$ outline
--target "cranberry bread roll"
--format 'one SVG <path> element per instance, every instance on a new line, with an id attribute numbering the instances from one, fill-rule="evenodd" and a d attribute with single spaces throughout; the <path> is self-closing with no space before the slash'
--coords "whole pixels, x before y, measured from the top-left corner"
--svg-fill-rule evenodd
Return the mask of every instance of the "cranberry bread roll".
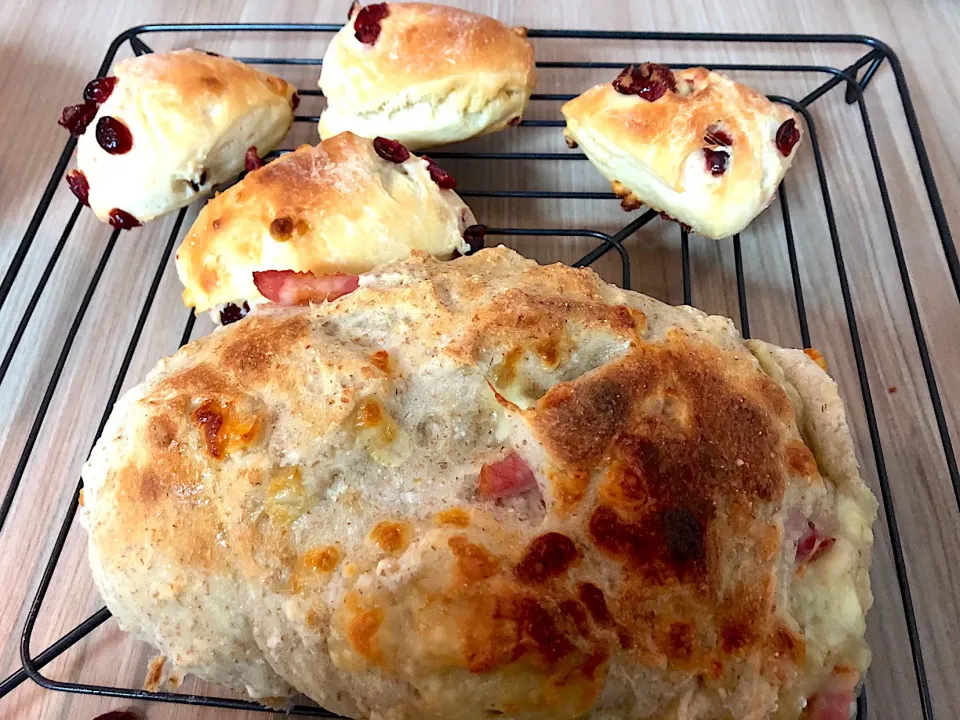
<path id="1" fill-rule="evenodd" d="M 613 183 L 614 191 L 623 198 L 624 209 L 636 209 L 641 203 L 662 212 L 707 237 L 719 239 L 741 232 L 773 199 L 776 189 L 792 162 L 801 133 L 797 115 L 785 105 L 772 102 L 758 92 L 702 67 L 673 72 L 665 66 L 648 63 L 625 69 L 613 83 L 596 86 L 561 107 L 567 123 L 564 133 L 570 145 L 579 145 L 596 168 Z"/>
<path id="2" fill-rule="evenodd" d="M 354 4 L 349 21 L 335 36 L 326 51 L 319 84 L 329 102 L 319 121 L 320 137 L 327 138 L 347 130 L 371 138 L 382 135 L 394 138 L 414 149 L 458 141 L 503 129 L 520 121 L 535 83 L 534 54 L 522 28 L 510 28 L 489 17 L 454 8 L 420 3 L 381 3 L 364 7 Z"/>
<path id="3" fill-rule="evenodd" d="M 861 481 L 837 386 L 805 353 L 742 340 L 731 321 L 606 285 L 591 270 L 537 265 L 502 247 L 442 263 L 421 252 L 361 276 L 358 290 L 327 304 L 261 311 L 181 349 L 120 400 L 82 473 L 92 576 L 122 626 L 159 647 L 175 666 L 275 702 L 299 692 L 348 717 L 399 720 L 526 720 L 640 718 L 834 719 L 847 716 L 859 678 L 869 663 L 863 619 L 872 602 L 868 575 L 877 502 Z"/>
<path id="4" fill-rule="evenodd" d="M 232 179 L 244 169 L 246 152 L 252 147 L 262 155 L 276 148 L 291 127 L 297 98 L 293 85 L 229 58 L 193 50 L 181 50 L 126 59 L 115 66 L 112 76 L 91 81 L 84 93 L 85 103 L 65 109 L 60 122 L 78 136 L 77 169 L 68 175 L 68 184 L 81 201 L 89 205 L 100 220 L 126 229 L 181 208 L 219 184 Z"/>
<path id="5" fill-rule="evenodd" d="M 332 299 L 356 287 L 356 275 L 379 264 L 404 258 L 415 248 L 444 259 L 467 253 L 481 241 L 484 229 L 455 192 L 455 180 L 428 158 L 415 157 L 400 143 L 382 138 L 371 141 L 346 132 L 312 147 L 305 145 L 253 172 L 205 205 L 176 254 L 177 271 L 184 285 L 183 302 L 201 312 L 210 310 L 214 320 L 224 323 L 239 319 L 255 305 L 270 301 L 291 304 Z"/>

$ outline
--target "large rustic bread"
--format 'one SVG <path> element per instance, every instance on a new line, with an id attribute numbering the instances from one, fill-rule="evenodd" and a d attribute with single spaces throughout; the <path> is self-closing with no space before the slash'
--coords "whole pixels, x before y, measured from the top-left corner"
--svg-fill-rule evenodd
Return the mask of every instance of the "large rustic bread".
<path id="1" fill-rule="evenodd" d="M 607 285 L 589 270 L 537 265 L 502 247 L 443 263 L 422 253 L 362 275 L 358 291 L 322 305 L 257 312 L 179 350 L 119 401 L 84 471 L 84 519 L 95 581 L 122 626 L 159 647 L 174 665 L 276 704 L 300 690 L 329 709 L 358 718 L 793 718 L 835 672 L 861 673 L 870 660 L 863 640 L 875 501 L 860 479 L 837 387 L 804 353 L 742 340 L 730 321 Z M 808 543 L 812 528 L 830 541 Z"/>

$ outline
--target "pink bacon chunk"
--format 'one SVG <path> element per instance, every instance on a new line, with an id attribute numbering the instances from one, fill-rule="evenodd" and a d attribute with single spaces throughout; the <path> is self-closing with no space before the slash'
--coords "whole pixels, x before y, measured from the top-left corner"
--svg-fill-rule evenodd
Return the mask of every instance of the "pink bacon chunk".
<path id="1" fill-rule="evenodd" d="M 359 276 L 339 273 L 316 276 L 310 272 L 298 272 L 291 270 L 267 270 L 253 273 L 254 283 L 261 294 L 270 301 L 286 306 L 302 305 L 312 302 L 316 303 L 333 300 L 356 290 L 359 286 Z"/>
<path id="2" fill-rule="evenodd" d="M 807 526 L 798 542 L 796 558 L 796 564 L 799 566 L 805 564 L 814 562 L 818 559 L 835 543 L 836 539 L 826 535 L 819 531 L 813 523 L 808 521 Z"/>
<path id="3" fill-rule="evenodd" d="M 538 487 L 536 479 L 530 468 L 517 453 L 512 452 L 503 459 L 483 466 L 480 471 L 477 490 L 480 497 L 490 500 L 495 500 L 519 495 Z"/>
<path id="4" fill-rule="evenodd" d="M 804 720 L 851 720 L 851 706 L 855 702 L 857 685 L 859 681 L 859 672 L 853 668 L 837 666 L 818 693 L 809 699 L 808 703 L 803 716 Z"/>

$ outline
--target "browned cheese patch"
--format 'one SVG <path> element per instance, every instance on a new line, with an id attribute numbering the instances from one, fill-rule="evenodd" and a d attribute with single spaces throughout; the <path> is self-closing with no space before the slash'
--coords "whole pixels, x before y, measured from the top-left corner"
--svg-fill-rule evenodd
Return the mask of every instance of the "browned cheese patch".
<path id="1" fill-rule="evenodd" d="M 515 381 L 517 373 L 518 365 L 523 356 L 523 350 L 517 346 L 507 351 L 502 361 L 493 368 L 493 385 L 501 388 L 509 386 Z"/>
<path id="2" fill-rule="evenodd" d="M 464 584 L 469 584 L 493 577 L 499 571 L 500 561 L 485 548 L 469 541 L 463 536 L 454 536 L 449 539 L 448 544 L 456 559 L 457 575 L 458 581 Z"/>
<path id="3" fill-rule="evenodd" d="M 201 433 L 206 451 L 215 459 L 222 460 L 231 452 L 245 448 L 255 442 L 260 432 L 260 419 L 253 414 L 240 411 L 235 407 L 223 402 L 214 400 L 205 400 L 192 414 L 191 418 Z"/>
<path id="4" fill-rule="evenodd" d="M 576 600 L 570 599 L 561 601 L 558 605 L 558 609 L 561 614 L 571 619 L 581 637 L 589 637 L 591 633 L 588 614 L 586 610 L 582 604 Z"/>
<path id="5" fill-rule="evenodd" d="M 583 556 L 571 538 L 556 532 L 548 532 L 533 539 L 515 569 L 516 576 L 523 583 L 532 585 L 543 583 L 550 579 L 561 576 Z"/>
<path id="6" fill-rule="evenodd" d="M 797 440 L 788 444 L 786 449 L 787 457 L 787 463 L 790 470 L 796 476 L 807 478 L 819 478 L 819 473 L 817 464 L 814 456 L 810 450 L 802 441 Z"/>
<path id="7" fill-rule="evenodd" d="M 477 674 L 504 673 L 505 680 L 519 673 L 524 677 L 523 691 L 502 695 L 500 710 L 522 715 L 546 707 L 564 708 L 561 716 L 579 716 L 595 702 L 605 681 L 610 643 L 616 643 L 615 634 L 599 627 L 573 589 L 563 582 L 551 582 L 560 568 L 569 567 L 579 559 L 579 550 L 565 535 L 547 533 L 532 542 L 517 563 L 512 556 L 500 556 L 475 537 L 462 532 L 448 537 L 444 544 L 451 555 L 453 573 L 441 591 L 427 584 L 414 590 L 414 599 L 403 607 L 414 607 L 413 627 L 426 629 L 447 640 L 425 661 L 430 669 L 460 667 Z M 376 600 L 353 592 L 345 605 L 342 622 L 351 647 L 370 662 L 390 671 L 399 661 L 393 643 L 380 636 L 384 627 L 394 627 L 393 611 Z M 523 583 L 518 576 L 549 580 L 533 588 Z M 577 711 L 568 715 L 567 708 Z"/>
<path id="8" fill-rule="evenodd" d="M 573 509 L 578 505 L 585 495 L 590 483 L 590 476 L 587 471 L 565 468 L 563 469 L 550 469 L 547 473 L 549 484 L 552 489 L 552 494 L 556 504 L 556 511 L 562 513 Z"/>
<path id="9" fill-rule="evenodd" d="M 166 662 L 166 657 L 162 655 L 158 655 L 151 658 L 148 663 L 148 669 L 146 677 L 143 684 L 143 689 L 151 692 L 155 692 L 159 690 L 162 684 L 164 667 Z"/>
<path id="10" fill-rule="evenodd" d="M 350 645 L 355 652 L 370 662 L 377 665 L 383 665 L 385 661 L 384 655 L 379 645 L 377 634 L 384 620 L 385 615 L 384 610 L 376 606 L 364 606 L 357 591 L 351 591 L 345 599 L 344 604 L 346 615 L 346 636 Z"/>
<path id="11" fill-rule="evenodd" d="M 330 573 L 334 571 L 339 563 L 341 556 L 339 549 L 335 546 L 323 546 L 309 549 L 302 557 L 302 563 L 304 567 L 308 568 L 317 573 L 324 574 Z"/>
<path id="12" fill-rule="evenodd" d="M 380 349 L 371 354 L 370 360 L 373 365 L 382 372 L 388 374 L 390 373 L 391 363 L 391 359 L 389 354 L 386 350 Z"/>
<path id="13" fill-rule="evenodd" d="M 580 600 L 587 609 L 595 622 L 602 627 L 608 627 L 613 624 L 613 620 L 609 611 L 603 591 L 598 587 L 591 583 L 581 583 L 578 587 L 578 595 Z"/>
<path id="14" fill-rule="evenodd" d="M 462 629 L 464 660 L 470 672 L 483 674 L 498 671 L 520 661 L 527 679 L 539 681 L 538 690 L 522 698 L 514 698 L 501 708 L 505 713 L 523 714 L 554 706 L 575 708 L 574 716 L 584 713 L 594 704 L 604 683 L 609 652 L 606 640 L 599 638 L 590 626 L 586 611 L 575 599 L 567 598 L 554 602 L 549 595 L 533 595 L 502 585 L 500 579 L 493 578 L 471 596 Z"/>
<path id="15" fill-rule="evenodd" d="M 389 554 L 394 555 L 402 553 L 410 543 L 412 532 L 410 525 L 404 522 L 382 521 L 374 526 L 370 533 L 370 538 L 380 549 Z"/>
<path id="16" fill-rule="evenodd" d="M 298 558 L 295 570 L 290 576 L 288 588 L 294 594 L 302 592 L 309 584 L 327 580 L 332 572 L 339 566 L 342 555 L 339 548 L 334 545 L 310 548 Z"/>
<path id="17" fill-rule="evenodd" d="M 384 415 L 383 408 L 377 400 L 372 398 L 364 398 L 357 406 L 355 413 L 353 424 L 355 430 L 360 431 L 375 428 L 383 423 Z"/>
<path id="18" fill-rule="evenodd" d="M 806 348 L 802 351 L 821 368 L 824 372 L 828 372 L 828 366 L 824 356 L 818 349 L 810 347 L 812 348 Z"/>
<path id="19" fill-rule="evenodd" d="M 451 507 L 443 510 L 437 513 L 435 517 L 437 524 L 442 525 L 447 525 L 455 527 L 466 528 L 471 524 L 471 518 L 469 513 L 461 507 Z"/>

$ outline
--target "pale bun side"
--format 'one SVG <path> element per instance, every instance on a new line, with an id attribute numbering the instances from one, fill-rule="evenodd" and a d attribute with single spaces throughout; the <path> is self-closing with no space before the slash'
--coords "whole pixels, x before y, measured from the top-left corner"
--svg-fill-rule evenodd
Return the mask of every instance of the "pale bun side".
<path id="1" fill-rule="evenodd" d="M 323 139 L 348 129 L 366 137 L 387 136 L 398 140 L 412 148 L 430 147 L 500 130 L 521 119 L 536 81 L 533 50 L 522 28 L 510 28 L 489 17 L 455 8 L 419 3 L 388 3 L 375 42 L 363 43 L 357 37 L 357 23 L 363 11 L 354 11 L 350 21 L 335 35 L 326 52 L 319 84 L 329 102 L 317 127 Z"/>

